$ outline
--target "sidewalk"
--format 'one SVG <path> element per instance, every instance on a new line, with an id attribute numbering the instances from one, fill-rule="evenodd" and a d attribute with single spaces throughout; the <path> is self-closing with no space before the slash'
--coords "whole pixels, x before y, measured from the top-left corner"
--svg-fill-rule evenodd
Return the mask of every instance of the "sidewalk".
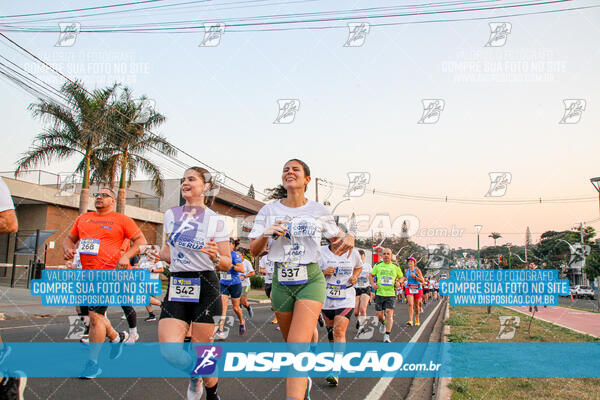
<path id="1" fill-rule="evenodd" d="M 584 334 L 596 337 L 600 337 L 600 314 L 557 306 L 550 306 L 546 308 L 539 306 L 537 312 L 535 312 L 534 318 L 547 322 Z M 527 307 L 506 307 L 519 312 L 531 316 L 532 314 Z"/>
<path id="2" fill-rule="evenodd" d="M 29 289 L 19 288 L 12 288 L 4 286 L 0 286 L 0 314 L 3 314 L 4 319 L 20 319 L 36 317 L 47 317 L 59 315 L 75 315 L 75 310 L 74 306 L 43 306 L 41 300 L 41 296 L 31 296 Z M 249 298 L 249 303 L 270 303 L 270 300 L 262 300 Z M 118 307 L 109 307 L 108 313 L 122 313 L 122 310 Z M 145 315 L 145 306 L 133 307 L 141 315 Z M 258 294 L 264 294 L 264 291 L 255 290 L 251 290 L 250 295 L 251 297 L 255 291 Z M 163 297 L 165 292 L 163 291 L 161 298 Z M 158 308 L 154 306 L 155 310 Z"/>

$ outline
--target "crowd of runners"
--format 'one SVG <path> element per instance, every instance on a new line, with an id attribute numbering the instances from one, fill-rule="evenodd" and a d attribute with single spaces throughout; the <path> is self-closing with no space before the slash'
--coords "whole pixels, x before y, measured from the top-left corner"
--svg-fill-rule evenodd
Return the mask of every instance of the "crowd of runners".
<path id="1" fill-rule="evenodd" d="M 257 258 L 258 273 L 264 277 L 265 291 L 274 313 L 272 322 L 281 333 L 283 341 L 301 346 L 317 341 L 321 325 L 335 351 L 344 351 L 348 327 L 354 314 L 358 338 L 366 333 L 368 308 L 375 308 L 382 342 L 391 342 L 395 308 L 398 303 L 407 302 L 409 315 L 408 326 L 419 326 L 423 303 L 438 299 L 436 280 L 424 277 L 414 258 L 408 257 L 404 271 L 398 264 L 389 248 L 382 249 L 382 260 L 371 267 L 363 250 L 355 249 L 354 236 L 337 224 L 328 208 L 305 197 L 306 188 L 311 179 L 309 167 L 302 161 L 293 159 L 285 163 L 282 171 L 281 198 L 262 207 L 255 218 L 248 250 L 240 249 L 238 240 L 230 238 L 225 220 L 210 208 L 214 199 L 210 195 L 214 184 L 212 175 L 203 168 L 193 167 L 186 170 L 181 181 L 181 195 L 186 204 L 167 210 L 164 219 L 164 244 L 160 247 L 148 244 L 144 235 L 131 218 L 114 211 L 115 193 L 106 187 L 94 194 L 96 211 L 85 213 L 78 217 L 63 242 L 64 257 L 69 267 L 88 269 L 147 268 L 155 279 L 168 263 L 168 286 L 163 299 L 152 297 L 146 322 L 156 321 L 153 306 L 159 306 L 158 339 L 160 343 L 209 342 L 226 339 L 227 308 L 230 302 L 239 326 L 239 336 L 246 333 L 244 308 L 249 319 L 254 315 L 248 299 L 251 277 L 256 273 L 247 255 Z M 98 361 L 101 345 L 107 338 L 110 343 L 110 358 L 115 359 L 121 355 L 124 345 L 139 340 L 136 310 L 129 305 L 121 305 L 130 329 L 120 332 L 114 329 L 106 315 L 107 305 L 97 306 L 78 306 L 77 311 L 87 328 L 81 341 L 89 346 L 89 356 L 80 377 L 90 379 L 101 376 L 102 370 Z M 202 398 L 205 391 L 207 400 L 218 400 L 218 377 L 203 377 L 191 375 L 186 393 L 189 400 Z M 183 347 L 163 346 L 161 350 L 163 358 L 177 368 L 191 372 L 195 361 Z M 310 399 L 311 379 L 304 377 L 287 377 L 284 399 Z M 339 376 L 331 375 L 325 379 L 332 386 L 339 386 Z"/>

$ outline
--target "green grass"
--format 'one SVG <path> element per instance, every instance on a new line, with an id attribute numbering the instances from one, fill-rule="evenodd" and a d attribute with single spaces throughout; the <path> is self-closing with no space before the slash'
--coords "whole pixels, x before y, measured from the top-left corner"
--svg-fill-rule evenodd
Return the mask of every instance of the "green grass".
<path id="1" fill-rule="evenodd" d="M 600 378 L 464 378 L 452 378 L 449 387 L 452 391 L 452 400 L 531 400 L 600 400 Z M 448 321 L 452 331 L 446 336 L 450 342 L 507 342 L 496 338 L 500 328 L 499 316 L 507 316 L 514 315 L 520 317 L 520 326 L 516 328 L 516 332 L 512 342 L 600 342 L 597 338 L 582 334 L 542 321 L 534 319 L 531 323 L 531 332 L 528 332 L 530 317 L 524 315 L 503 307 L 492 307 L 492 314 L 487 314 L 486 307 L 451 307 Z"/>

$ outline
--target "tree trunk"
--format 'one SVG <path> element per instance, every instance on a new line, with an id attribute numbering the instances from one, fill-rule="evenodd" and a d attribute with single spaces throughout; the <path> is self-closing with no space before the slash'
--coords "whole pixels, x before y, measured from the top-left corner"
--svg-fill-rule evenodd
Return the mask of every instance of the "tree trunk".
<path id="1" fill-rule="evenodd" d="M 127 164 L 127 152 L 126 150 L 122 156 L 121 165 L 121 171 L 119 187 L 117 198 L 117 207 L 116 211 L 119 213 L 125 213 L 126 195 L 126 186 Z"/>
<path id="2" fill-rule="evenodd" d="M 80 195 L 79 212 L 80 215 L 88 211 L 89 194 L 90 160 L 90 149 L 86 153 L 85 160 L 85 164 L 82 182 L 82 186 L 80 191 Z"/>

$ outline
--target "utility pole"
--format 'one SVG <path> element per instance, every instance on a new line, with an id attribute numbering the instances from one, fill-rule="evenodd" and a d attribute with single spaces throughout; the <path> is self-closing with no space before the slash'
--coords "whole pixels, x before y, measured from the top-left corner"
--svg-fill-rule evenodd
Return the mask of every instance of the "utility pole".
<path id="1" fill-rule="evenodd" d="M 319 199 L 318 201 L 318 184 L 319 178 L 315 178 L 315 200 L 318 204 Z"/>

